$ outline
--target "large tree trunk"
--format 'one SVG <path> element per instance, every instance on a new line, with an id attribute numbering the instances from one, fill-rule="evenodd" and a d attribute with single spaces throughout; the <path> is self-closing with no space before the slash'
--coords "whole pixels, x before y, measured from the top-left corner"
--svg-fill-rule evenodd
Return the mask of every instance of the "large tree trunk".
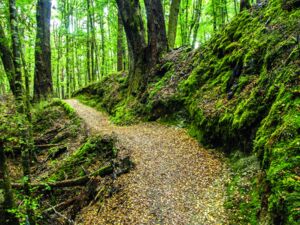
<path id="1" fill-rule="evenodd" d="M 7 77 L 9 82 L 10 88 L 13 94 L 16 95 L 15 90 L 15 70 L 14 66 L 13 57 L 12 53 L 7 44 L 8 42 L 5 35 L 4 30 L 1 24 L 0 25 L 0 54 Z"/>
<path id="2" fill-rule="evenodd" d="M 139 0 L 116 0 L 118 7 L 120 15 L 121 15 L 124 27 L 128 42 L 128 47 L 130 59 L 131 64 L 129 70 L 129 92 L 134 94 L 140 87 L 143 83 L 146 70 L 146 65 L 145 50 L 147 46 L 145 40 L 145 34 Z"/>
<path id="3" fill-rule="evenodd" d="M 35 51 L 35 68 L 34 91 L 34 99 L 38 100 L 45 99 L 52 95 L 53 89 L 52 85 L 51 64 L 51 59 L 50 36 L 50 28 L 51 6 L 51 0 L 38 0 L 37 7 L 36 15 L 37 25 L 36 42 Z"/>
<path id="4" fill-rule="evenodd" d="M 148 44 L 147 57 L 150 61 L 150 67 L 155 65 L 158 61 L 161 55 L 168 50 L 168 45 L 166 33 L 166 32 L 163 9 L 161 2 L 161 0 L 145 0 L 145 4 L 147 13 L 147 17 L 148 37 Z"/>
<path id="5" fill-rule="evenodd" d="M 157 63 L 162 53 L 168 49 L 163 10 L 161 0 L 145 0 L 145 4 L 147 13 L 148 45 L 146 44 L 145 37 L 145 33 L 143 21 L 140 7 L 139 0 L 116 0 L 118 6 L 119 12 L 121 16 L 127 39 L 130 60 L 129 73 L 129 92 L 134 95 L 141 89 L 145 87 L 147 79 L 146 79 L 151 67 Z"/>
<path id="6" fill-rule="evenodd" d="M 181 0 L 172 0 L 171 6 L 170 9 L 169 23 L 168 28 L 168 40 L 169 46 L 171 49 L 174 48 L 175 43 L 176 39 L 177 29 L 178 17 L 180 6 L 180 4 Z"/>

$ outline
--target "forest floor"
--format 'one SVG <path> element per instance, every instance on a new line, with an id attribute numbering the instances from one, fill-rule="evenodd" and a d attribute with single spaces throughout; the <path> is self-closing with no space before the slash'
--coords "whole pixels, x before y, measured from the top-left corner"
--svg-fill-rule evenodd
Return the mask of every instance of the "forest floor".
<path id="1" fill-rule="evenodd" d="M 230 178 L 230 173 L 222 155 L 210 149 L 205 149 L 194 139 L 190 137 L 184 129 L 155 123 L 141 123 L 129 126 L 118 126 L 111 124 L 107 115 L 92 108 L 82 104 L 77 100 L 72 99 L 65 101 L 71 105 L 86 124 L 90 134 L 116 135 L 119 154 L 124 155 L 129 155 L 134 164 L 134 168 L 128 173 L 121 176 L 113 182 L 117 191 L 112 197 L 105 200 L 105 202 L 84 208 L 75 220 L 80 224 L 193 224 L 229 224 L 224 203 L 226 199 L 226 184 Z"/>

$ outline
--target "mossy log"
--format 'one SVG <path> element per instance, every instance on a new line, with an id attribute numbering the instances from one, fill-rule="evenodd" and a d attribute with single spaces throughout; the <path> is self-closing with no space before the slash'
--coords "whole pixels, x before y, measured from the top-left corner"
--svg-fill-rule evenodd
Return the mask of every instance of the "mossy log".
<path id="1" fill-rule="evenodd" d="M 31 187 L 40 188 L 58 188 L 67 187 L 82 186 L 86 184 L 91 178 L 96 176 L 100 176 L 102 177 L 110 174 L 113 173 L 113 169 L 112 165 L 108 165 L 99 169 L 88 175 L 72 179 L 69 179 L 61 181 L 55 182 L 35 183 L 31 183 Z M 23 188 L 23 184 L 21 183 L 12 183 L 12 188 L 19 189 Z"/>

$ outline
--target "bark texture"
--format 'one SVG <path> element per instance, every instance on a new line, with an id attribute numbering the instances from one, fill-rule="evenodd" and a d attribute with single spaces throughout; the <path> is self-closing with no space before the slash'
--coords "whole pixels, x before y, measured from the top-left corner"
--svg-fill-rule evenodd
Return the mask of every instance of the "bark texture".
<path id="1" fill-rule="evenodd" d="M 13 59 L 15 70 L 15 91 L 17 110 L 20 114 L 25 114 L 29 124 L 30 122 L 30 113 L 29 104 L 25 107 L 27 105 L 26 94 L 24 95 L 22 75 L 22 67 L 21 46 L 18 32 L 18 17 L 15 2 L 15 0 L 9 0 L 9 4 L 10 24 L 12 43 L 13 55 Z M 24 180 L 23 191 L 24 189 L 24 194 L 29 200 L 31 195 L 30 190 L 30 156 L 29 152 L 31 149 L 30 143 L 32 139 L 32 135 L 30 126 L 27 126 L 27 129 L 22 133 L 22 137 L 24 141 L 21 146 L 21 150 L 22 164 L 23 174 Z M 28 218 L 29 224 L 35 224 L 34 218 L 34 214 L 32 209 L 28 203 L 26 203 L 26 211 Z M 25 121 L 22 122 L 25 123 Z"/>
<path id="2" fill-rule="evenodd" d="M 139 0 L 116 0 L 118 6 L 119 12 L 121 16 L 128 42 L 128 47 L 130 59 L 129 75 L 128 79 L 130 85 L 129 90 L 132 94 L 137 90 L 144 81 L 144 77 L 146 70 L 147 64 L 145 54 L 145 50 L 147 46 L 145 39 L 145 32 L 144 28 Z"/>
<path id="3" fill-rule="evenodd" d="M 162 4 L 160 0 L 145 0 L 145 4 L 147 13 L 148 43 L 146 43 L 145 36 L 145 31 L 141 11 L 139 0 L 116 0 L 127 38 L 130 62 L 129 71 L 129 92 L 134 95 L 141 89 L 145 87 L 147 80 L 147 75 L 149 72 L 151 67 L 157 63 L 162 53 L 168 49 L 164 17 Z"/>
<path id="4" fill-rule="evenodd" d="M 197 39 L 198 31 L 200 26 L 200 22 L 202 7 L 202 0 L 196 0 L 194 8 L 194 11 L 193 18 L 190 30 L 190 34 L 192 34 L 192 48 L 195 48 L 196 41 Z"/>
<path id="5" fill-rule="evenodd" d="M 3 65 L 9 82 L 10 88 L 13 94 L 15 95 L 15 70 L 14 65 L 12 52 L 11 51 L 7 44 L 8 42 L 8 41 L 5 35 L 4 30 L 1 24 L 0 25 L 0 54 Z"/>
<path id="6" fill-rule="evenodd" d="M 180 4 L 181 0 L 172 0 L 171 6 L 170 9 L 169 23 L 168 28 L 168 40 L 169 46 L 171 49 L 174 48 L 175 43 L 176 39 L 177 29 L 178 17 L 180 6 Z"/>
<path id="7" fill-rule="evenodd" d="M 248 1 L 250 0 L 240 0 L 240 12 L 241 12 L 246 9 L 249 9 L 251 6 L 250 2 Z"/>
<path id="8" fill-rule="evenodd" d="M 11 31 L 12 47 L 12 51 L 13 61 L 15 72 L 15 78 L 14 91 L 16 99 L 19 101 L 19 111 L 22 111 L 23 106 L 21 105 L 23 94 L 23 88 L 22 83 L 23 85 L 22 79 L 22 75 L 21 68 L 22 70 L 21 63 L 21 55 L 20 44 L 18 35 L 17 16 L 17 12 L 15 4 L 15 0 L 9 0 L 9 9 L 10 27 Z"/>
<path id="9" fill-rule="evenodd" d="M 50 36 L 50 28 L 51 6 L 51 0 L 38 0 L 36 17 L 37 23 L 37 29 L 35 51 L 35 68 L 34 91 L 34 98 L 37 100 L 45 99 L 52 95 L 53 89 L 52 85 L 51 64 L 51 59 Z"/>
<path id="10" fill-rule="evenodd" d="M 10 179 L 6 162 L 6 157 L 4 151 L 4 146 L 3 141 L 2 143 L 0 139 L 0 179 L 3 184 L 3 197 L 4 195 L 3 202 L 0 197 L 0 224 L 7 225 L 12 225 L 19 224 L 18 220 L 13 214 L 8 212 L 7 210 L 12 209 L 15 205 L 14 201 L 13 194 L 11 187 Z M 2 196 L 2 192 L 1 190 L 1 194 Z"/>
<path id="11" fill-rule="evenodd" d="M 122 71 L 124 69 L 123 66 L 123 57 L 124 53 L 123 38 L 123 28 L 122 19 L 119 12 L 118 17 L 118 30 L 117 47 L 117 71 Z"/>
<path id="12" fill-rule="evenodd" d="M 161 2 L 161 0 L 145 0 L 145 3 L 147 15 L 148 38 L 148 44 L 147 57 L 149 61 L 149 67 L 151 67 L 158 63 L 159 59 L 162 54 L 168 50 L 168 45 L 166 33 L 165 23 L 163 9 Z"/>

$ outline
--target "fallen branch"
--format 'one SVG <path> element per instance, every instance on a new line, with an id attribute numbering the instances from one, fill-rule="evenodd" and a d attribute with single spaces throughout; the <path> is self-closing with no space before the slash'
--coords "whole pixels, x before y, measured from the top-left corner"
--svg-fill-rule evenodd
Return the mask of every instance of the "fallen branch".
<path id="1" fill-rule="evenodd" d="M 70 219 L 61 213 L 57 211 L 59 209 L 55 208 L 59 206 L 58 205 L 56 206 L 52 206 L 48 209 L 43 212 L 45 214 L 50 213 L 48 212 L 55 211 L 53 212 L 66 220 L 71 224 L 76 224 L 75 221 L 74 221 L 71 219 Z"/>
<path id="2" fill-rule="evenodd" d="M 38 145 L 35 145 L 35 147 L 42 148 L 48 148 L 55 147 L 63 145 L 64 144 L 42 144 Z"/>
<path id="3" fill-rule="evenodd" d="M 113 172 L 113 168 L 110 164 L 99 169 L 88 175 L 77 178 L 60 181 L 56 182 L 42 183 L 30 183 L 31 187 L 42 188 L 55 188 L 66 187 L 83 186 L 93 177 L 97 176 L 101 176 L 102 177 L 110 174 Z M 18 189 L 22 189 L 23 188 L 23 184 L 21 183 L 12 183 L 12 188 Z"/>
<path id="4" fill-rule="evenodd" d="M 53 211 L 57 210 L 62 211 L 70 206 L 75 202 L 79 201 L 83 198 L 80 196 L 74 196 L 76 197 L 67 200 L 54 206 L 52 206 L 49 208 L 43 211 L 43 213 L 51 213 Z"/>

